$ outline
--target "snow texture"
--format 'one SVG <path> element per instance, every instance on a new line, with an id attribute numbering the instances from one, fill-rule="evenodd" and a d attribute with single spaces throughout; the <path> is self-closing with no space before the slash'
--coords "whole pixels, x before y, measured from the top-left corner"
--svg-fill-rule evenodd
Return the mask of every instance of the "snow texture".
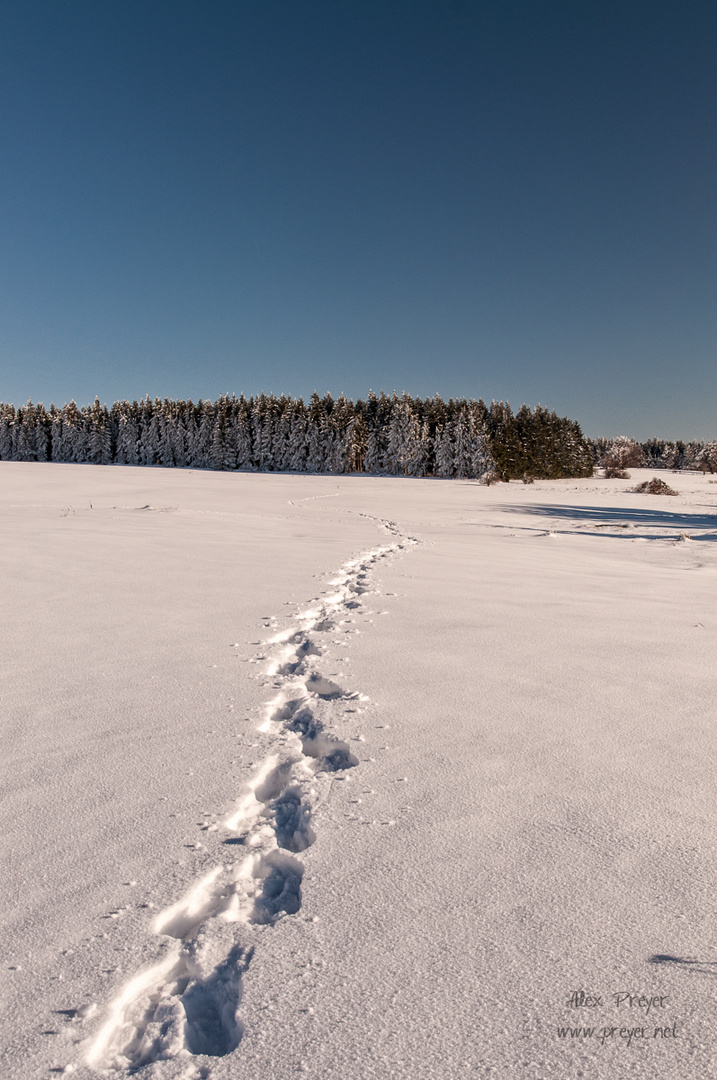
<path id="1" fill-rule="evenodd" d="M 707 476 L 682 473 L 675 498 L 630 493 L 619 480 L 542 481 L 487 487 L 461 480 L 260 475 L 2 461 L 0 491 L 3 520 L 2 845 L 4 874 L 1 1074 L 10 1080 L 48 1076 L 180 1078 L 388 1077 L 445 1080 L 459 1076 L 696 1078 L 716 1075 L 713 986 L 717 968 L 712 874 L 717 850 L 714 717 L 716 489 Z"/>

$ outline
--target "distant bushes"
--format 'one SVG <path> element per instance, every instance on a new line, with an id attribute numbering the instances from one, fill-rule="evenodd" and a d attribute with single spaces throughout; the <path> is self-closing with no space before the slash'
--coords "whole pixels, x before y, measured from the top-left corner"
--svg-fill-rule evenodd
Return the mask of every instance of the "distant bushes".
<path id="1" fill-rule="evenodd" d="M 642 464 L 643 456 L 642 448 L 633 440 L 623 436 L 611 440 L 609 447 L 603 455 L 602 461 L 606 478 L 612 478 L 625 479 L 629 478 L 628 467 L 638 467 Z"/>
<path id="2" fill-rule="evenodd" d="M 664 440 L 652 439 L 641 444 L 625 436 L 620 436 L 614 439 L 599 438 L 589 441 L 595 465 L 604 467 L 608 476 L 617 476 L 630 467 L 644 467 L 654 469 L 682 470 L 687 469 L 713 473 L 717 472 L 717 441 L 707 442 L 671 442 Z"/>
<path id="3" fill-rule="evenodd" d="M 109 409 L 98 401 L 80 408 L 73 401 L 60 408 L 30 402 L 21 408 L 0 404 L 0 460 L 65 462 L 310 473 L 360 473 L 478 479 L 487 484 L 495 479 L 550 478 L 592 475 L 594 456 L 577 423 L 538 406 L 532 410 L 525 405 L 514 415 L 508 404 L 461 399 L 445 402 L 439 397 L 424 399 L 370 392 L 366 400 L 312 396 L 309 402 L 285 396 L 221 397 L 216 402 L 160 399 L 116 403 Z"/>
<path id="4" fill-rule="evenodd" d="M 606 479 L 630 479 L 630 474 L 615 463 L 610 463 L 605 466 L 604 474 Z"/>

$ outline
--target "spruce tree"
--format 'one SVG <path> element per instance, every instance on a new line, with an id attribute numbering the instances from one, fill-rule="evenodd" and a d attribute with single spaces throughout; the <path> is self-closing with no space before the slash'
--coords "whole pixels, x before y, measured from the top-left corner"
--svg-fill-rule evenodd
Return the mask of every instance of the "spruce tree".
<path id="1" fill-rule="evenodd" d="M 236 468 L 243 471 L 249 471 L 253 469 L 251 430 L 251 407 L 242 394 L 234 409 L 231 421 L 231 436 L 236 454 Z"/>
<path id="2" fill-rule="evenodd" d="M 116 461 L 121 464 L 132 465 L 138 465 L 140 462 L 138 448 L 138 428 L 135 419 L 130 415 L 129 411 L 120 413 L 116 449 Z"/>
<path id="3" fill-rule="evenodd" d="M 325 435 L 325 422 L 324 405 L 316 391 L 313 391 L 310 401 L 308 420 L 308 430 L 309 434 L 306 464 L 306 472 L 311 473 L 317 473 L 323 471 L 325 449 L 322 441 Z"/>
<path id="4" fill-rule="evenodd" d="M 443 424 L 437 428 L 434 442 L 435 448 L 435 475 L 441 478 L 452 478 L 455 474 L 455 458 L 453 432 L 453 421 L 447 417 Z"/>
<path id="5" fill-rule="evenodd" d="M 357 413 L 350 422 L 348 433 L 348 440 L 347 455 L 348 471 L 364 472 L 368 443 L 368 427 L 362 413 Z"/>
<path id="6" fill-rule="evenodd" d="M 380 474 L 384 471 L 383 466 L 383 441 L 381 435 L 381 430 L 377 421 L 374 421 L 374 424 L 369 428 L 366 443 L 366 452 L 364 462 L 365 471 L 370 474 Z"/>

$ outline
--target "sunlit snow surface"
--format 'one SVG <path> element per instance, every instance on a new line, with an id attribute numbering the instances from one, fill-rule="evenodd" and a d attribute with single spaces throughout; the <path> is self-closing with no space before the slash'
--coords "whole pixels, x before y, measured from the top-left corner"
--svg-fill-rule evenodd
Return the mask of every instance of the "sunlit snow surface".
<path id="1" fill-rule="evenodd" d="M 589 1077 L 699 1078 L 716 1075 L 717 968 L 715 758 L 717 487 L 708 476 L 664 474 L 679 498 L 630 494 L 627 489 L 653 474 L 635 469 L 631 481 L 584 480 L 485 486 L 463 481 L 227 474 L 180 470 L 0 463 L 2 599 L 2 1015 L 0 1076 L 13 1080 L 52 1075 L 273 1080 L 297 1075 L 318 1078 Z"/>

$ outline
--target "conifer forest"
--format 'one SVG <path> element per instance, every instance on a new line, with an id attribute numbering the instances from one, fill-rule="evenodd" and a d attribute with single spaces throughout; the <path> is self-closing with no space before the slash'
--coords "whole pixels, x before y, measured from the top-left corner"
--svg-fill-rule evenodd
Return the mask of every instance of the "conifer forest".
<path id="1" fill-rule="evenodd" d="M 306 405 L 301 398 L 260 394 L 254 397 L 223 396 L 214 402 L 161 399 L 117 402 L 109 408 L 97 399 L 89 406 L 78 407 L 73 401 L 59 408 L 30 402 L 20 408 L 0 403 L 0 460 L 132 465 L 308 473 L 354 473 L 490 480 L 590 476 L 593 469 L 593 451 L 577 423 L 538 406 L 533 409 L 523 405 L 515 414 L 507 403 L 464 399 L 444 401 L 438 396 L 424 399 L 370 392 L 365 400 L 314 394 Z"/>

